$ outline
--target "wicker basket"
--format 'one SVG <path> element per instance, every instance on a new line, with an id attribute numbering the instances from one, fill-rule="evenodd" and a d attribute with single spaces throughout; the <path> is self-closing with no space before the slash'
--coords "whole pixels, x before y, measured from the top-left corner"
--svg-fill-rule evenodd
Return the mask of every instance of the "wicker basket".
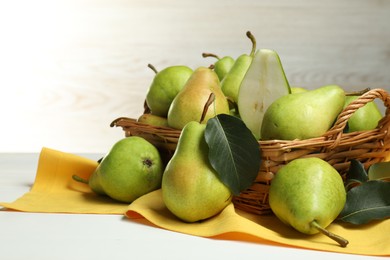
<path id="1" fill-rule="evenodd" d="M 341 175 L 344 179 L 347 171 L 348 171 L 351 159 L 356 159 L 360 161 L 366 169 L 371 165 L 378 162 L 384 161 L 386 154 L 390 152 L 390 94 L 382 89 L 372 89 L 367 92 L 351 103 L 341 112 L 333 127 L 321 137 L 302 140 L 291 140 L 293 141 L 279 140 L 259 141 L 262 159 L 260 170 L 256 179 L 252 186 L 237 196 L 233 198 L 233 202 L 236 208 L 259 215 L 266 214 L 271 212 L 268 202 L 268 194 L 270 182 L 278 169 L 295 158 L 316 157 L 323 159 L 331 164 Z M 125 136 L 139 136 L 143 137 L 158 147 L 167 160 L 171 157 L 176 147 L 181 131 L 174 129 L 162 127 L 157 127 L 137 122 L 135 119 L 121 117 L 112 122 L 110 126 L 115 126 L 122 127 L 125 132 Z M 385 115 L 381 120 L 376 129 L 372 130 L 348 133 L 343 132 L 348 120 L 358 108 L 377 98 L 382 100 L 386 108 Z"/>

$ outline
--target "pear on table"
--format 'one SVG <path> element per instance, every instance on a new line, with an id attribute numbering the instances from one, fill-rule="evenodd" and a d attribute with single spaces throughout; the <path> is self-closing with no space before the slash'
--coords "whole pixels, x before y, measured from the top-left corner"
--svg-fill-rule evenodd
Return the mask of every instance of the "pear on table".
<path id="1" fill-rule="evenodd" d="M 342 178 L 332 165 L 325 161 L 319 158 L 311 157 L 313 158 L 302 158 L 291 161 L 280 169 L 271 181 L 269 193 L 269 205 L 276 216 L 284 223 L 291 226 L 295 229 L 302 233 L 311 235 L 321 232 L 337 242 L 344 248 L 349 242 L 341 237 L 330 232 L 326 229 L 337 217 L 344 207 L 346 200 L 346 192 Z"/>
<path id="2" fill-rule="evenodd" d="M 121 202 L 130 203 L 139 197 L 145 194 L 161 187 L 162 175 L 164 168 L 159 152 L 155 146 L 142 137 L 134 136 L 130 136 L 122 139 L 115 143 L 108 153 L 103 158 L 92 175 L 87 181 L 75 175 L 73 177 L 74 180 L 83 182 L 89 184 L 91 190 L 98 194 L 110 196 L 113 199 Z"/>
<path id="3" fill-rule="evenodd" d="M 204 136 L 206 125 L 193 121 L 183 128 L 175 151 L 173 156 L 166 166 L 163 176 L 161 189 L 163 200 L 166 206 L 172 213 L 185 222 L 194 222 L 212 217 L 221 212 L 231 201 L 232 195 L 228 187 L 223 184 L 218 177 L 217 173 L 210 164 L 208 157 L 208 151 L 209 149 Z"/>

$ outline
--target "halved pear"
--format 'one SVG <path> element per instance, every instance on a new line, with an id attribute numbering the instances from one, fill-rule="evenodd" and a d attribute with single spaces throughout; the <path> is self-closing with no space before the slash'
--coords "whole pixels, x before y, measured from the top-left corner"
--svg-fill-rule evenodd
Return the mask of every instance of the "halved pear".
<path id="1" fill-rule="evenodd" d="M 264 114 L 268 107 L 273 101 L 282 96 L 291 93 L 291 90 L 278 54 L 274 50 L 266 49 L 259 49 L 256 53 L 248 70 L 244 78 L 241 83 L 238 96 L 238 104 L 239 115 L 246 125 L 257 139 L 261 138 L 260 134 L 262 121 Z"/>

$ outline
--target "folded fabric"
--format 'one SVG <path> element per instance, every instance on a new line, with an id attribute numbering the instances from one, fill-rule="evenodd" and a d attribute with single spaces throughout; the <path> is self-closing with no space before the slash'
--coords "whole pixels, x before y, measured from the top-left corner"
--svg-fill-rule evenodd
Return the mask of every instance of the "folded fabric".
<path id="1" fill-rule="evenodd" d="M 117 202 L 107 197 L 94 194 L 86 184 L 75 182 L 71 176 L 75 174 L 87 179 L 96 168 L 97 162 L 83 157 L 46 148 L 43 148 L 40 155 L 35 182 L 31 190 L 12 203 L 0 203 L 0 206 L 15 210 L 30 212 L 63 213 L 98 214 L 124 214 L 130 219 L 144 224 L 192 235 L 218 239 L 248 241 L 259 243 L 310 249 L 351 254 L 390 256 L 389 236 L 390 232 L 390 219 L 370 223 L 365 225 L 355 226 L 350 224 L 335 222 L 329 226 L 329 230 L 349 240 L 349 245 L 345 248 L 338 246 L 336 242 L 321 234 L 313 235 L 304 235 L 283 224 L 274 215 L 261 216 L 248 213 L 237 209 L 231 204 L 218 215 L 210 219 L 195 223 L 186 223 L 176 218 L 165 206 L 162 200 L 161 190 L 154 191 L 141 197 L 129 205 Z"/>
<path id="2" fill-rule="evenodd" d="M 390 255 L 389 237 L 390 231 L 390 219 L 369 224 L 362 226 L 356 226 L 346 225 L 336 222 L 330 225 L 327 229 L 349 240 L 348 246 L 343 248 L 323 234 L 307 235 L 301 233 L 283 224 L 273 215 L 260 216 L 241 211 L 237 209 L 231 204 L 218 215 L 210 219 L 196 223 L 185 223 L 174 216 L 165 206 L 162 200 L 161 190 L 157 190 L 142 197 L 130 204 L 126 213 L 127 217 L 134 219 L 141 218 L 145 218 L 150 222 L 159 227 L 173 231 L 199 236 L 226 239 L 246 240 L 269 244 L 276 244 L 295 247 L 334 252 L 354 254 L 371 255 Z"/>
<path id="3" fill-rule="evenodd" d="M 98 195 L 92 192 L 88 185 L 76 181 L 71 178 L 75 174 L 81 177 L 88 179 L 90 175 L 96 168 L 98 164 L 97 162 L 83 157 L 47 148 L 43 148 L 40 154 L 36 176 L 32 189 L 21 197 L 12 203 L 1 202 L 0 205 L 7 208 L 21 211 L 32 212 L 61 213 L 121 214 L 124 213 L 128 205 L 123 203 L 119 203 L 107 197 Z"/>

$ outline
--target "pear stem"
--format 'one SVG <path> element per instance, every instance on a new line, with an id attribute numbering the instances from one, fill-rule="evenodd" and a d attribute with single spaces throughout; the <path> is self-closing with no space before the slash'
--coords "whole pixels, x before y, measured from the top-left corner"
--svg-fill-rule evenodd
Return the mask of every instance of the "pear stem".
<path id="1" fill-rule="evenodd" d="M 153 70 L 156 74 L 158 73 L 157 69 L 151 64 L 148 64 L 148 67 Z"/>
<path id="2" fill-rule="evenodd" d="M 348 96 L 360 96 L 369 91 L 371 89 L 369 88 L 365 88 L 365 89 L 358 91 L 349 92 L 345 92 L 345 95 Z"/>
<path id="3" fill-rule="evenodd" d="M 79 182 L 86 184 L 88 184 L 88 180 L 85 179 L 80 177 L 81 176 L 73 175 L 72 174 L 72 179 Z"/>
<path id="4" fill-rule="evenodd" d="M 311 226 L 315 228 L 321 232 L 323 234 L 327 236 L 338 243 L 341 247 L 345 247 L 348 245 L 349 241 L 344 238 L 333 233 L 332 233 L 319 225 L 317 221 L 313 220 L 311 223 Z"/>
<path id="5" fill-rule="evenodd" d="M 256 40 L 253 34 L 249 31 L 247 31 L 246 34 L 247 37 L 251 40 L 252 44 L 252 48 L 250 53 L 250 57 L 251 56 L 253 57 L 255 53 L 256 49 Z"/>
<path id="6" fill-rule="evenodd" d="M 202 53 L 202 57 L 204 58 L 209 57 L 213 57 L 219 60 L 221 58 L 217 55 L 212 53 Z"/>
<path id="7" fill-rule="evenodd" d="M 205 103 L 203 111 L 200 119 L 200 124 L 203 121 L 208 111 L 209 106 L 214 102 L 215 98 L 215 94 L 213 93 L 214 92 L 210 93 L 209 97 L 206 103 Z"/>

